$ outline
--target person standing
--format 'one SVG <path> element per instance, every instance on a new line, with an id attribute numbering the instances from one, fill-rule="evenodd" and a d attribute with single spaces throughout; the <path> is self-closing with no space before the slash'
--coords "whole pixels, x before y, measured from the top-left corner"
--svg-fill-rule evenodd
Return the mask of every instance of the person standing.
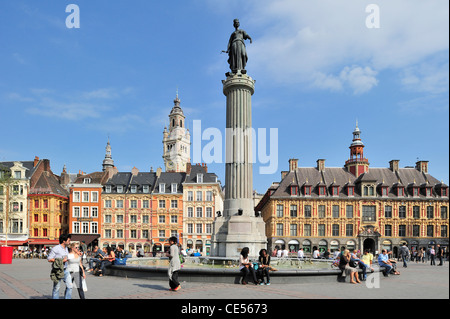
<path id="1" fill-rule="evenodd" d="M 435 259 L 436 253 L 433 245 L 430 249 L 430 254 L 429 252 L 430 258 L 430 265 L 436 265 L 435 263 Z"/>
<path id="2" fill-rule="evenodd" d="M 440 262 L 438 266 L 442 266 L 443 264 L 443 260 L 444 252 L 441 246 L 438 243 L 437 248 L 437 257 L 438 257 Z"/>
<path id="3" fill-rule="evenodd" d="M 427 253 L 425 248 L 423 247 L 421 248 L 422 254 L 422 263 L 425 263 L 425 261 L 427 257 Z"/>
<path id="4" fill-rule="evenodd" d="M 417 255 L 415 260 L 417 264 L 420 260 L 421 262 L 423 258 L 423 252 L 422 248 L 417 250 Z"/>
<path id="5" fill-rule="evenodd" d="M 304 253 L 303 248 L 300 248 L 298 251 L 298 257 L 299 259 L 303 259 L 304 257 Z"/>
<path id="6" fill-rule="evenodd" d="M 181 268 L 181 265 L 179 255 L 179 250 L 177 244 L 178 242 L 177 237 L 173 236 L 169 238 L 169 242 L 170 246 L 169 250 L 166 254 L 170 261 L 168 271 L 169 281 L 170 291 L 178 291 L 181 287 L 178 278 L 178 273 Z"/>
<path id="7" fill-rule="evenodd" d="M 85 299 L 83 287 L 83 280 L 85 280 L 86 276 L 82 262 L 83 251 L 80 249 L 79 245 L 75 243 L 71 243 L 69 247 L 68 264 L 68 269 L 71 275 L 72 279 L 72 284 L 75 282 L 78 292 L 80 299 Z"/>
<path id="8" fill-rule="evenodd" d="M 400 255 L 403 261 L 403 268 L 407 268 L 407 261 L 410 255 L 410 253 L 408 247 L 407 248 L 406 243 L 403 243 L 402 247 L 400 247 Z"/>
<path id="9" fill-rule="evenodd" d="M 68 234 L 62 234 L 59 238 L 59 242 L 60 244 L 52 248 L 47 258 L 48 262 L 52 263 L 52 275 L 54 270 L 59 268 L 63 272 L 63 276 L 56 276 L 53 279 L 52 299 L 59 299 L 60 290 L 61 284 L 61 280 L 63 280 L 66 286 L 64 297 L 66 299 L 72 299 L 72 279 L 69 271 L 67 262 L 69 253 L 68 251 L 68 247 L 70 244 L 71 236 Z"/>

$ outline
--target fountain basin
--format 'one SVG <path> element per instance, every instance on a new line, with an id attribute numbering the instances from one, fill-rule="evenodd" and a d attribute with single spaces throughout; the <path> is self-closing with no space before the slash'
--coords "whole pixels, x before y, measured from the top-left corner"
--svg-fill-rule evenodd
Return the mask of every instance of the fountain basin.
<path id="1" fill-rule="evenodd" d="M 282 284 L 291 283 L 321 283 L 343 281 L 340 277 L 341 272 L 339 269 L 333 268 L 327 262 L 327 268 L 311 269 L 300 269 L 296 268 L 286 269 L 281 268 L 277 271 L 270 271 L 271 283 L 278 283 Z M 229 268 L 219 267 L 191 267 L 183 265 L 182 269 L 179 272 L 179 278 L 181 282 L 198 282 L 239 284 L 241 279 L 241 273 L 237 267 Z M 107 268 L 106 273 L 108 275 L 129 278 L 140 278 L 150 280 L 168 280 L 168 260 L 163 258 L 159 258 L 162 262 L 166 262 L 166 265 L 157 265 L 153 266 L 133 264 L 134 260 L 127 261 L 127 265 L 112 265 Z M 374 265 L 375 272 L 379 272 L 380 268 L 376 265 Z M 358 272 L 363 272 L 359 268 Z M 347 276 L 347 282 L 350 276 Z"/>

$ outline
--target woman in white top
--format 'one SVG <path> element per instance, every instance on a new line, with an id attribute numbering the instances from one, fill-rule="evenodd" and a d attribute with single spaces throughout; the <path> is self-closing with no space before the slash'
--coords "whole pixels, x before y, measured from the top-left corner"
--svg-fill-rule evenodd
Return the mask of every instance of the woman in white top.
<path id="1" fill-rule="evenodd" d="M 245 285 L 247 284 L 246 278 L 249 273 L 251 273 L 253 278 L 254 284 L 257 285 L 258 281 L 256 277 L 256 274 L 251 262 L 250 262 L 248 254 L 249 254 L 249 249 L 248 247 L 244 247 L 241 251 L 239 262 L 239 268 L 242 273 L 242 284 Z"/>
<path id="2" fill-rule="evenodd" d="M 83 281 L 86 277 L 81 257 L 83 253 L 80 251 L 78 243 L 71 243 L 69 247 L 68 264 L 68 269 L 70 272 L 72 279 L 72 283 L 74 283 L 77 288 L 80 299 L 85 299 L 83 287 Z"/>

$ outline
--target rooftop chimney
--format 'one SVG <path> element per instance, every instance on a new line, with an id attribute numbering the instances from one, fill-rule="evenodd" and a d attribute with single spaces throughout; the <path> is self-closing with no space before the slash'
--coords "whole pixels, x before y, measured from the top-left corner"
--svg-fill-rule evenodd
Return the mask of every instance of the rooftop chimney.
<path id="1" fill-rule="evenodd" d="M 37 156 L 36 155 L 33 163 L 33 167 L 37 167 L 35 166 L 37 165 L 39 161 L 39 157 Z"/>
<path id="2" fill-rule="evenodd" d="M 399 160 L 392 160 L 388 163 L 390 164 L 390 169 L 394 172 L 398 171 L 399 169 Z"/>
<path id="3" fill-rule="evenodd" d="M 325 169 L 325 159 L 319 159 L 315 162 L 317 162 L 317 169 L 320 171 L 324 171 Z"/>
<path id="4" fill-rule="evenodd" d="M 421 172 L 427 174 L 428 174 L 428 161 L 417 161 L 416 164 L 416 169 Z"/>
<path id="5" fill-rule="evenodd" d="M 297 170 L 298 166 L 298 159 L 289 159 L 289 171 L 292 172 Z"/>

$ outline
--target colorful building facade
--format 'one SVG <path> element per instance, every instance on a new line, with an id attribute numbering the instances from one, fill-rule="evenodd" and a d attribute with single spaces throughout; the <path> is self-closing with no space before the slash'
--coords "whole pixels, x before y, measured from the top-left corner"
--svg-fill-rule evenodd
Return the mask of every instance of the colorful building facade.
<path id="1" fill-rule="evenodd" d="M 345 163 L 344 167 L 326 167 L 324 159 L 318 159 L 316 167 L 299 167 L 297 158 L 289 160 L 289 171 L 283 171 L 281 181 L 272 184 L 255 209 L 261 211 L 265 222 L 269 249 L 285 246 L 292 252 L 302 248 L 308 253 L 316 249 L 335 251 L 344 246 L 351 249 L 369 249 L 375 253 L 385 248 L 396 253 L 400 245 L 405 241 L 410 248 L 417 249 L 438 244 L 449 247 L 448 186 L 429 174 L 427 161 L 417 161 L 415 167 L 399 168 L 399 160 L 391 160 L 387 168 L 371 168 L 368 161 L 363 154 L 363 144 L 360 138 L 361 133 L 358 127 L 353 133 L 354 138 L 350 148 L 350 158 Z"/>
<path id="2" fill-rule="evenodd" d="M 39 249 L 45 246 L 51 246 L 59 244 L 59 236 L 63 233 L 68 233 L 69 229 L 69 194 L 67 190 L 61 186 L 60 178 L 51 171 L 49 159 L 38 160 L 33 174 L 30 180 L 30 189 L 28 193 L 28 200 L 29 238 L 28 243 L 30 247 Z"/>
<path id="3" fill-rule="evenodd" d="M 211 246 L 211 237 L 213 229 L 213 223 L 217 212 L 223 212 L 223 194 L 220 183 L 217 178 L 217 174 L 209 173 L 205 164 L 201 165 L 192 165 L 188 164 L 186 178 L 183 184 L 183 217 L 182 248 L 200 252 L 203 255 L 209 255 Z"/>

